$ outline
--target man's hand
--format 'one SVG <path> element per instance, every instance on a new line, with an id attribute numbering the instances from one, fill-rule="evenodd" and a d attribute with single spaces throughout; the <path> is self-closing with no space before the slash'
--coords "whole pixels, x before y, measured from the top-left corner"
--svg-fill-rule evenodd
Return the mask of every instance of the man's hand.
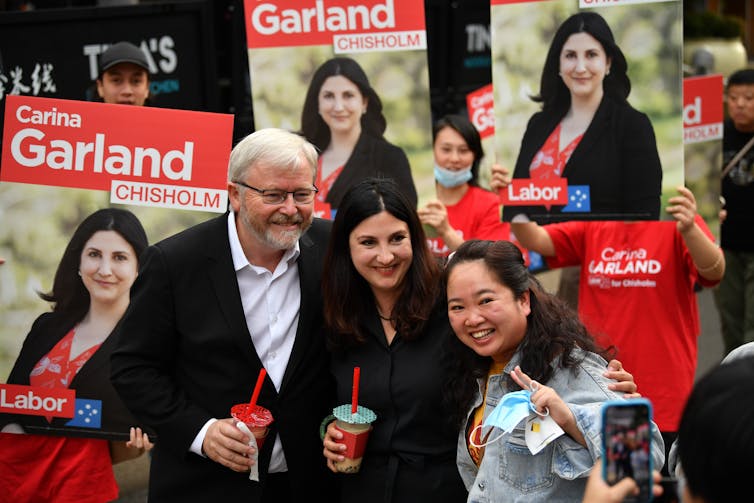
<path id="1" fill-rule="evenodd" d="M 248 445 L 250 438 L 235 426 L 235 420 L 231 418 L 216 421 L 209 426 L 202 445 L 202 450 L 208 458 L 237 472 L 247 472 L 255 462 L 251 457 L 256 450 Z"/>
<path id="2" fill-rule="evenodd" d="M 618 360 L 613 359 L 609 363 L 607 369 L 603 375 L 608 378 L 619 382 L 609 384 L 608 388 L 616 392 L 623 392 L 625 398 L 638 398 L 642 396 L 638 391 L 638 387 L 635 382 L 632 374 L 627 371 L 622 367 L 622 363 Z"/>

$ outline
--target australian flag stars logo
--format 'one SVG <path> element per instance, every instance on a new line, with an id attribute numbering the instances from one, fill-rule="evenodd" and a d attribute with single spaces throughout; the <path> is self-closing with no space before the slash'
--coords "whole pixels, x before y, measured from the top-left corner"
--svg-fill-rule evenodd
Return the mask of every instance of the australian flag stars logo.
<path id="1" fill-rule="evenodd" d="M 101 429 L 102 405 L 102 400 L 85 399 L 77 398 L 75 401 L 75 413 L 73 418 L 64 425 L 69 426 L 89 428 L 98 429 Z"/>
<path id="2" fill-rule="evenodd" d="M 562 210 L 562 212 L 591 212 L 590 201 L 590 190 L 588 185 L 568 185 L 568 203 Z"/>

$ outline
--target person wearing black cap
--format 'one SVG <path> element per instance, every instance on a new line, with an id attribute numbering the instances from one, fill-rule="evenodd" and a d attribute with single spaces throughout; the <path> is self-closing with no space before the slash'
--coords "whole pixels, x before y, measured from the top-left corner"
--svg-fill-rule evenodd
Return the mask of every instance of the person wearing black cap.
<path id="1" fill-rule="evenodd" d="M 98 77 L 96 81 L 97 92 L 100 98 L 106 103 L 111 103 L 144 106 L 149 98 L 149 79 L 150 67 L 146 56 L 142 50 L 129 42 L 121 41 L 111 46 L 100 55 Z"/>

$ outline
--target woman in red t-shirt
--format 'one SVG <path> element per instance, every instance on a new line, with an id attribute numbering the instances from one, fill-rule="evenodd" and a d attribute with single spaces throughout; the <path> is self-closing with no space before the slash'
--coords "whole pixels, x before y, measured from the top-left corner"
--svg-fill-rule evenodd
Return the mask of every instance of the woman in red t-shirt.
<path id="1" fill-rule="evenodd" d="M 129 291 L 138 273 L 138 258 L 147 246 L 146 234 L 138 219 L 130 211 L 109 208 L 97 211 L 86 218 L 75 231 L 64 253 L 56 272 L 52 290 L 39 296 L 53 305 L 53 310 L 40 316 L 33 324 L 8 379 L 8 384 L 28 385 L 39 388 L 69 388 L 75 390 L 77 399 L 88 399 L 87 406 L 78 406 L 73 419 L 23 415 L 2 415 L 0 441 L 0 494 L 5 494 L 9 501 L 82 501 L 101 502 L 117 499 L 118 491 L 112 468 L 113 463 L 136 457 L 153 447 L 147 434 L 135 426 L 135 422 L 118 398 L 109 381 L 110 335 L 130 303 Z M 107 440 L 114 437 L 128 438 L 128 441 Z"/>
<path id="2" fill-rule="evenodd" d="M 479 132 L 469 119 L 461 115 L 449 114 L 438 120 L 433 126 L 433 146 L 435 182 L 437 199 L 429 202 L 417 212 L 428 236 L 428 243 L 433 254 L 440 257 L 446 257 L 466 240 L 473 239 L 496 240 L 512 240 L 509 224 L 501 222 L 501 207 L 498 195 L 478 186 L 480 163 L 484 155 Z"/>

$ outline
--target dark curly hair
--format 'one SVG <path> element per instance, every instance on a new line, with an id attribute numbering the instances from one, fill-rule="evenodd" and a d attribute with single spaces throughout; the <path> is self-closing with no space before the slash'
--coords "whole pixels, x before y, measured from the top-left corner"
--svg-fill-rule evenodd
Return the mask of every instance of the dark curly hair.
<path id="1" fill-rule="evenodd" d="M 528 291 L 531 312 L 527 317 L 526 332 L 516 351 L 521 355 L 520 367 L 533 379 L 545 384 L 553 374 L 552 361 L 560 355 L 559 366 L 563 368 L 575 368 L 580 361 L 572 353 L 577 348 L 609 357 L 611 352 L 600 349 L 575 312 L 562 300 L 544 290 L 539 282 L 526 267 L 520 249 L 509 241 L 494 241 L 470 240 L 463 243 L 451 257 L 445 270 L 443 284 L 447 286 L 448 279 L 457 265 L 480 260 L 500 283 L 511 290 L 514 298 L 519 299 Z M 491 358 L 480 356 L 453 335 L 449 342 L 452 351 L 457 357 L 449 373 L 448 399 L 455 409 L 457 425 L 462 423 L 477 391 L 477 378 L 486 377 L 490 367 Z M 510 380 L 510 386 L 517 387 L 516 382 Z"/>

